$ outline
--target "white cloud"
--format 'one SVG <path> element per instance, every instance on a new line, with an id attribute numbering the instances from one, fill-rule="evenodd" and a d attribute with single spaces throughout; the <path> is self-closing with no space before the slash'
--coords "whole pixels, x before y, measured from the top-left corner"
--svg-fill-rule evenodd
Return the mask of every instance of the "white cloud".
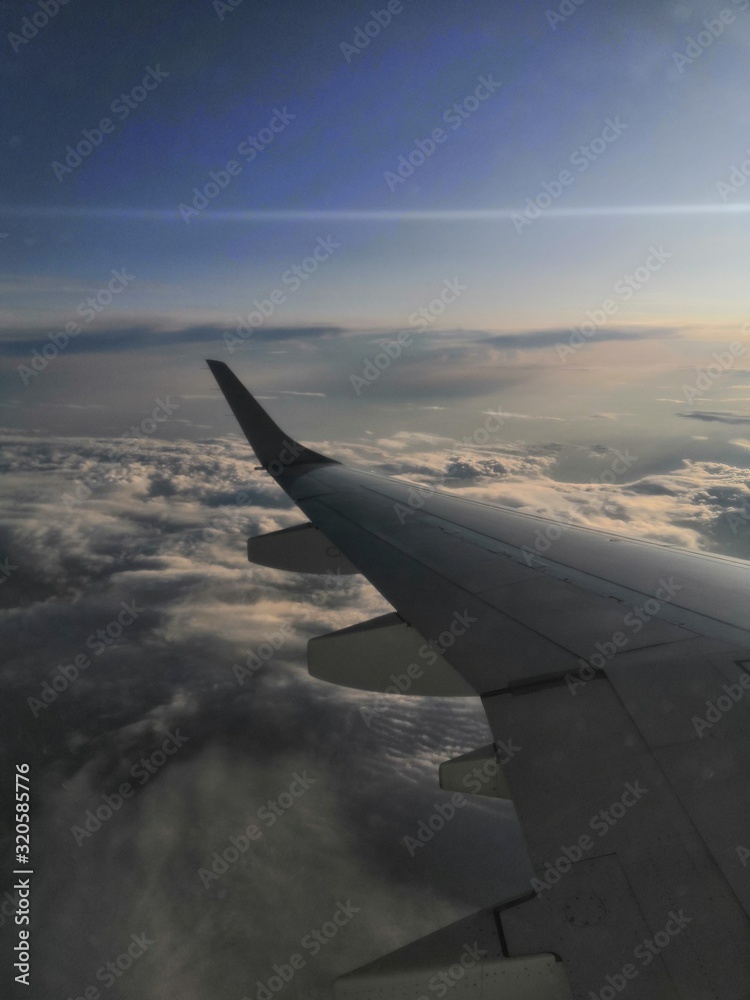
<path id="1" fill-rule="evenodd" d="M 132 932 L 154 927 L 158 960 L 122 985 L 126 1000 L 165 1000 L 178 987 L 185 996 L 219 1000 L 243 993 L 298 947 L 300 936 L 329 917 L 339 896 L 363 900 L 362 916 L 306 975 L 304 989 L 321 992 L 336 974 L 372 958 L 524 885 L 523 853 L 510 812 L 497 803 L 473 801 L 452 830 L 412 860 L 400 842 L 433 807 L 439 762 L 490 740 L 477 700 L 393 699 L 368 729 L 359 710 L 373 705 L 373 696 L 311 680 L 304 667 L 307 638 L 382 613 L 388 606 L 360 577 L 349 577 L 319 609 L 311 601 L 315 580 L 247 565 L 244 542 L 246 536 L 303 520 L 268 476 L 253 471 L 254 459 L 245 443 L 234 437 L 201 443 L 143 440 L 111 463 L 112 441 L 15 435 L 5 447 L 6 481 L 0 547 L 19 567 L 0 591 L 5 731 L 22 732 L 37 756 L 37 851 L 48 874 L 39 878 L 38 981 L 75 996 L 84 970 L 94 970 L 119 953 Z M 619 484 L 558 482 L 562 445 L 493 441 L 481 446 L 436 435 L 403 432 L 366 444 L 329 442 L 335 454 L 476 499 L 689 546 L 739 553 L 743 540 L 726 529 L 726 513 L 750 502 L 749 472 L 725 463 L 684 461 L 670 471 Z M 236 865 L 210 893 L 199 883 L 197 869 L 253 818 L 262 803 L 283 791 L 294 768 L 313 771 L 319 783 L 242 864 Z M 176 727 L 190 738 L 183 753 L 152 778 L 90 841 L 78 848 L 69 827 L 129 777 L 129 769 Z M 35 720 L 26 703 L 59 668 L 87 648 L 87 637 L 113 619 L 122 601 L 134 600 L 145 609 L 129 629 Z M 291 637 L 241 686 L 232 670 L 289 622 Z M 102 484 L 68 513 L 61 499 L 83 477 L 96 471 Z M 596 470 L 607 464 L 611 447 L 597 445 Z M 466 875 L 465 844 L 480 859 Z"/>

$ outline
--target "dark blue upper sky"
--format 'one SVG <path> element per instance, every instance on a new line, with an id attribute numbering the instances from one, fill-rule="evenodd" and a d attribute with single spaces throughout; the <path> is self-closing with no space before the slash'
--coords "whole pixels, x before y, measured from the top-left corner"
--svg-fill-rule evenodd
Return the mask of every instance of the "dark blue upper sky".
<path id="1" fill-rule="evenodd" d="M 353 49 L 379 5 L 237 4 L 133 3 L 103 6 L 91 0 L 71 0 L 26 43 L 16 41 L 35 4 L 4 4 L 4 27 L 3 196 L 5 241 L 3 271 L 16 275 L 5 319 L 26 325 L 50 319 L 41 312 L 66 311 L 65 278 L 96 282 L 112 265 L 142 271 L 127 305 L 160 317 L 192 308 L 229 316 L 293 264 L 334 222 L 347 247 L 321 300 L 305 305 L 304 318 L 360 324 L 400 323 L 419 271 L 443 274 L 464 260 L 481 275 L 483 288 L 461 307 L 457 321 L 494 328 L 555 321 L 519 293 L 532 269 L 562 308 L 577 308 L 570 286 L 595 275 L 605 253 L 620 246 L 629 261 L 656 239 L 681 240 L 692 254 L 696 235 L 713 239 L 717 218 L 728 250 L 735 245 L 732 226 L 744 232 L 745 218 L 631 215 L 577 218 L 576 209 L 703 205 L 712 211 L 743 202 L 742 191 L 722 201 L 715 188 L 750 143 L 750 120 L 744 107 L 748 29 L 743 0 L 728 2 L 732 20 L 692 62 L 678 60 L 714 8 L 707 4 L 583 4 L 565 19 L 551 19 L 546 3 L 455 3 L 405 0 L 365 48 Z M 519 232 L 511 218 L 442 222 L 409 220 L 249 222 L 232 214 L 262 209 L 289 211 L 362 209 L 374 212 L 520 210 L 567 168 L 574 174 L 548 215 Z M 200 216 L 185 222 L 176 211 L 233 158 L 240 170 Z M 73 170 L 65 167 L 65 151 L 108 116 L 113 130 Z M 443 128 L 444 141 L 406 178 L 396 172 L 435 128 Z M 277 110 L 287 113 L 283 129 L 247 163 L 248 139 L 267 127 Z M 168 74 L 132 110 L 118 100 L 139 86 L 148 67 Z M 573 156 L 601 135 L 609 118 L 624 128 L 602 154 Z M 31 279 L 42 276 L 61 278 L 59 299 L 46 301 Z M 707 263 L 701 254 L 685 261 L 685 288 Z M 472 108 L 481 78 L 501 84 Z M 491 276 L 508 286 L 501 299 L 489 286 Z M 303 321 L 302 309 L 291 308 L 288 318 Z M 554 215 L 558 209 L 575 213 L 565 222 Z M 732 311 L 723 293 L 721 319 Z M 749 122 L 746 134 L 738 133 L 738 118 Z"/>

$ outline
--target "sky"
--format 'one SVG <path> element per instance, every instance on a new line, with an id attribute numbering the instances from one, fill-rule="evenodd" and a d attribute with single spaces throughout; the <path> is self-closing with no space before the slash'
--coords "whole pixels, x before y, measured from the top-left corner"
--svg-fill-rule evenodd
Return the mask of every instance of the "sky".
<path id="1" fill-rule="evenodd" d="M 285 987 L 284 996 L 318 1000 L 335 976 L 528 885 L 525 854 L 510 805 L 473 797 L 441 834 L 412 855 L 403 842 L 436 807 L 438 763 L 491 740 L 477 701 L 394 697 L 372 713 L 372 697 L 309 679 L 304 656 L 307 639 L 391 610 L 360 576 L 329 593 L 316 578 L 248 566 L 245 538 L 302 521 L 275 484 L 261 474 L 204 362 L 209 356 L 227 362 L 291 435 L 342 460 L 470 497 L 681 546 L 750 560 L 750 323 L 746 291 L 750 118 L 747 102 L 750 3 L 483 2 L 460 6 L 443 0 L 265 5 L 246 0 L 123 4 L 0 3 L 4 103 L 0 113 L 0 423 L 4 435 L 0 531 L 4 792 L 15 761 L 28 760 L 34 777 L 36 985 L 23 996 L 80 997 L 103 966 L 142 933 L 155 941 L 102 996 L 142 999 L 256 997 L 259 987 L 342 902 L 361 908 Z M 306 773 L 314 781 L 226 874 L 204 885 L 200 869 Z M 75 835 L 84 816 L 129 780 L 135 792 L 92 836 Z M 44 708 L 33 709 L 41 691 L 81 654 L 92 661 Z M 142 782 L 131 771 L 178 732 L 188 738 Z M 124 615 L 133 619 L 99 655 L 86 641 Z M 0 949 L 8 948 L 10 923 L 1 909 Z"/>

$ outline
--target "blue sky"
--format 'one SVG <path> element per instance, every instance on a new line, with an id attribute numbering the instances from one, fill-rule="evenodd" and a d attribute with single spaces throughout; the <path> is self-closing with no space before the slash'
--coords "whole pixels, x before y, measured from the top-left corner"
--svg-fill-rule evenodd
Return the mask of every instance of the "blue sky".
<path id="1" fill-rule="evenodd" d="M 129 267 L 139 278 L 108 315 L 184 321 L 189 314 L 222 322 L 273 285 L 322 236 L 333 235 L 343 247 L 314 283 L 277 314 L 282 323 L 326 322 L 361 327 L 402 325 L 415 302 L 446 276 L 472 277 L 472 289 L 450 317 L 456 326 L 502 330 L 569 324 L 605 294 L 620 272 L 635 267 L 653 242 L 667 247 L 676 257 L 656 296 L 646 293 L 626 311 L 628 322 L 734 324 L 744 320 L 744 284 L 731 262 L 744 251 L 745 214 L 721 214 L 747 200 L 742 189 L 723 201 L 716 189 L 750 144 L 750 123 L 745 107 L 745 72 L 750 23 L 741 3 L 726 6 L 733 19 L 690 64 L 676 60 L 717 10 L 710 4 L 586 5 L 551 27 L 544 4 L 477 3 L 469 8 L 423 0 L 406 1 L 362 52 L 341 51 L 371 19 L 368 7 L 287 5 L 281 12 L 244 1 L 231 11 L 204 2 L 187 15 L 181 4 L 131 4 L 118 12 L 81 0 L 65 7 L 25 45 L 6 43 L 5 84 L 13 97 L 3 112 L 4 190 L 5 324 L 25 329 L 52 322 L 77 301 L 64 288 L 75 279 L 97 288 L 111 267 Z M 549 210 L 519 233 L 511 217 L 482 217 L 482 210 L 521 211 L 567 168 L 574 177 Z M 186 223 L 176 211 L 234 158 L 242 169 L 199 216 Z M 80 165 L 58 178 L 52 165 L 109 115 L 114 128 Z M 446 138 L 410 176 L 389 187 L 386 176 L 439 126 Z M 374 214 L 369 220 L 327 217 L 256 222 L 235 214 L 260 210 L 290 212 L 361 210 Z M 140 83 L 149 66 L 169 74 L 123 119 L 110 106 Z M 248 164 L 237 146 L 267 126 L 277 108 L 294 116 Z M 477 108 L 443 119 L 488 77 L 500 84 Z M 601 152 L 570 160 L 601 135 L 608 119 L 622 123 L 622 132 Z M 480 212 L 471 220 L 411 217 L 407 213 Z M 9 5 L 4 18 L 8 33 L 21 29 L 23 11 Z"/>

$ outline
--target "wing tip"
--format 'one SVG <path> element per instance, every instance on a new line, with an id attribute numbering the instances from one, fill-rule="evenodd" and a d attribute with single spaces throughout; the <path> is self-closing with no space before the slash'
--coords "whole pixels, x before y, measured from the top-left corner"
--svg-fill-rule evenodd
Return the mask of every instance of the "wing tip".
<path id="1" fill-rule="evenodd" d="M 340 464 L 335 460 L 302 446 L 279 427 L 226 363 L 213 359 L 205 359 L 242 430 L 264 468 L 268 468 L 269 464 L 280 461 L 279 457 L 291 449 L 295 454 L 293 460 L 282 463 L 289 466 L 313 463 L 318 464 Z"/>

